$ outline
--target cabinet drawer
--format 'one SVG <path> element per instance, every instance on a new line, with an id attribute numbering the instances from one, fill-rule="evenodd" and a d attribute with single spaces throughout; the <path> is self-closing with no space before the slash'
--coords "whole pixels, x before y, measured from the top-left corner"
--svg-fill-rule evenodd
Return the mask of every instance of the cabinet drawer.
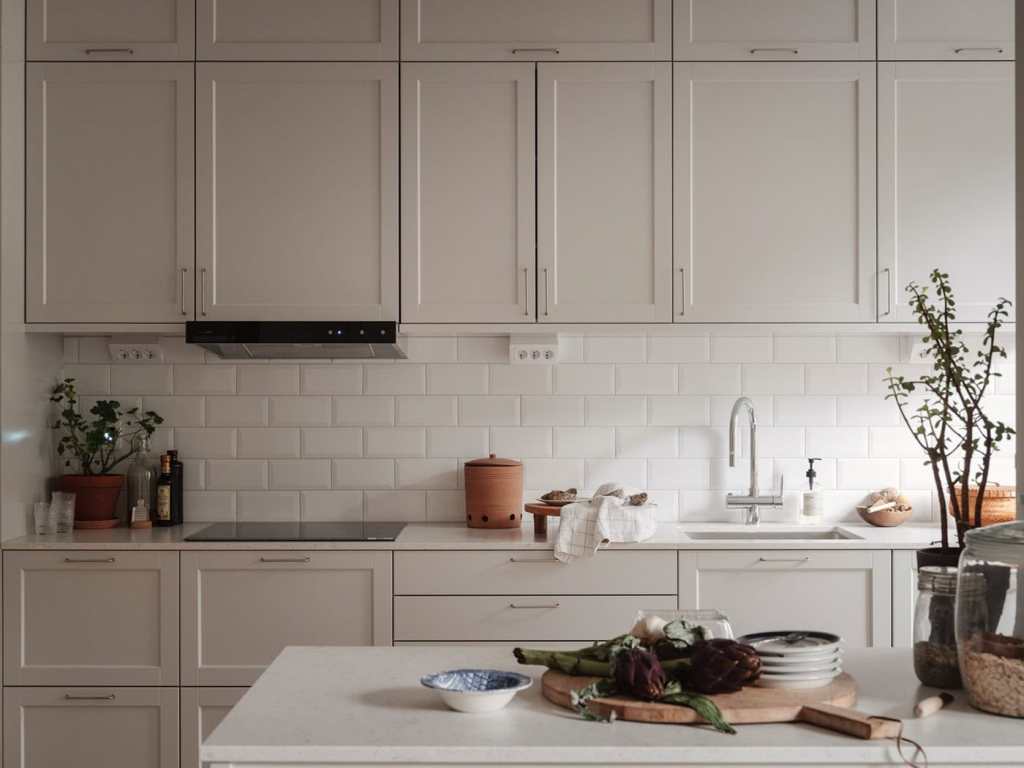
<path id="1" fill-rule="evenodd" d="M 677 604 L 675 596 L 653 595 L 631 596 L 572 596 L 562 595 L 542 596 L 505 595 L 497 596 L 423 597 L 409 596 L 395 597 L 395 636 L 398 641 L 504 641 L 508 642 L 557 640 L 587 642 L 609 638 L 628 631 L 640 609 L 675 609 Z"/>
<path id="2" fill-rule="evenodd" d="M 262 552 L 182 552 L 182 680 L 185 685 L 249 686 L 286 645 L 391 645 L 392 574 L 390 552 L 311 552 L 278 550 Z"/>
<path id="3" fill-rule="evenodd" d="M 181 759 L 180 768 L 201 768 L 199 757 L 199 747 L 203 742 L 238 702 L 248 689 L 244 687 L 222 687 L 200 688 L 181 688 L 181 744 L 180 749 Z"/>
<path id="4" fill-rule="evenodd" d="M 178 553 L 171 552 L 36 551 L 4 553 L 4 680 L 7 685 L 175 685 L 178 681 Z"/>
<path id="5" fill-rule="evenodd" d="M 1014 0 L 878 0 L 878 58 L 882 60 L 970 60 L 1001 59 L 1012 60 L 1014 56 Z"/>
<path id="6" fill-rule="evenodd" d="M 575 595 L 652 594 L 674 595 L 676 591 L 676 555 L 669 551 L 601 551 L 597 557 L 578 560 L 568 566 L 554 559 L 550 551 L 506 551 L 419 552 L 395 552 L 395 592 L 402 595 L 458 595 L 565 594 Z"/>

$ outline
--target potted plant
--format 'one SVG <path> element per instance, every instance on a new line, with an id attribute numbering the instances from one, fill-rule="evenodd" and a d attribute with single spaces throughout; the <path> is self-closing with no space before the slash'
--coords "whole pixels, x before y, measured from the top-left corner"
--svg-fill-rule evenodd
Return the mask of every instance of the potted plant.
<path id="1" fill-rule="evenodd" d="M 75 528 L 104 528 L 117 526 L 116 505 L 125 477 L 112 472 L 117 466 L 137 453 L 141 442 L 138 438 L 150 436 L 164 419 L 156 413 L 134 407 L 123 411 L 119 401 L 99 400 L 89 410 L 90 418 L 82 415 L 74 378 L 65 378 L 54 387 L 50 400 L 58 406 L 59 415 L 52 428 L 64 431 L 57 446 L 57 453 L 64 461 L 64 466 L 78 469 L 78 474 L 66 474 L 58 480 L 59 490 L 76 493 Z"/>
<path id="2" fill-rule="evenodd" d="M 996 360 L 1007 356 L 1004 348 L 996 342 L 997 333 L 1007 319 L 1012 302 L 1004 298 L 999 299 L 989 314 L 979 348 L 972 352 L 963 337 L 963 330 L 953 328 L 956 316 L 956 301 L 947 274 L 935 269 L 929 277 L 935 291 L 934 302 L 927 288 L 912 282 L 907 288 L 914 317 L 927 330 L 923 340 L 932 363 L 932 372 L 913 378 L 894 374 L 892 368 L 887 369 L 888 398 L 896 403 L 902 420 L 925 455 L 925 465 L 930 467 L 938 498 L 941 529 L 941 546 L 918 551 L 918 565 L 943 565 L 956 566 L 966 530 L 983 525 L 982 513 L 993 453 L 1015 433 L 1007 424 L 989 417 L 986 411 L 985 397 L 993 380 L 1001 374 L 993 367 Z M 955 522 L 956 542 L 950 542 L 949 517 Z"/>

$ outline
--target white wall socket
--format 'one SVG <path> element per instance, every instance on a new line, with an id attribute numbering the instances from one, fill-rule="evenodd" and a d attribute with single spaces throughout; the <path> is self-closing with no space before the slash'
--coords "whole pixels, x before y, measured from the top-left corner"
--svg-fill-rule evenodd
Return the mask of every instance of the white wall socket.
<path id="1" fill-rule="evenodd" d="M 131 336 L 112 337 L 108 343 L 108 350 L 112 360 L 120 362 L 133 362 L 144 363 L 163 362 L 164 354 L 158 338 L 154 336 L 131 335 Z"/>
<path id="2" fill-rule="evenodd" d="M 511 364 L 524 365 L 544 364 L 550 365 L 558 362 L 559 343 L 557 335 L 514 335 L 510 337 L 509 351 Z"/>

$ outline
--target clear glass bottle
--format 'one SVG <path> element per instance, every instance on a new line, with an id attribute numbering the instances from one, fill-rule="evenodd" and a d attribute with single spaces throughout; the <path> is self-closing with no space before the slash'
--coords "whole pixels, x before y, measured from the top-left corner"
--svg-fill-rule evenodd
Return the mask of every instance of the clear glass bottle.
<path id="1" fill-rule="evenodd" d="M 150 448 L 150 442 L 147 434 L 135 438 L 134 447 L 138 450 L 127 470 L 128 498 L 128 510 L 132 509 L 137 504 L 139 499 L 144 499 L 147 507 L 153 509 L 157 474 Z"/>
<path id="2" fill-rule="evenodd" d="M 958 663 L 955 635 L 955 603 L 958 569 L 954 567 L 926 566 L 919 569 L 917 585 L 918 589 L 914 618 L 914 668 L 917 676 L 924 685 L 942 688 L 961 688 L 962 684 Z"/>

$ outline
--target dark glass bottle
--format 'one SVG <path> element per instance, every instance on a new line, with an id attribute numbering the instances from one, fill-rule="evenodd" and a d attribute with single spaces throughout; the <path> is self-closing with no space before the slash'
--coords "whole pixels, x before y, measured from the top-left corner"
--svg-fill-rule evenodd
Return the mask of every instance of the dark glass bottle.
<path id="1" fill-rule="evenodd" d="M 168 526 L 173 525 L 173 511 L 174 498 L 171 456 L 167 454 L 161 454 L 161 472 L 156 485 L 156 505 L 153 515 L 153 525 L 158 526 Z"/>
<path id="2" fill-rule="evenodd" d="M 171 525 L 179 525 L 183 523 L 183 464 L 178 458 L 178 450 L 167 450 L 171 461 L 172 491 Z"/>

